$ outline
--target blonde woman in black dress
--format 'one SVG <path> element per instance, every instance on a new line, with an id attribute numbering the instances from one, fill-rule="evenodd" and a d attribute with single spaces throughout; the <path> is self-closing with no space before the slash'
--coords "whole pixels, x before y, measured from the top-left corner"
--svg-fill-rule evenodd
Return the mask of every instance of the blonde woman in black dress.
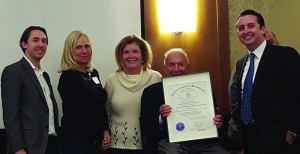
<path id="1" fill-rule="evenodd" d="M 98 71 L 92 67 L 91 58 L 92 60 L 92 48 L 88 35 L 80 31 L 73 31 L 68 36 L 65 41 L 64 49 L 61 61 L 61 68 L 60 70 L 61 74 L 58 86 L 58 90 L 62 100 L 63 114 L 61 122 L 61 136 L 62 154 L 98 154 L 107 149 L 110 145 L 110 135 L 108 126 L 107 113 L 105 107 L 106 93 L 101 84 Z"/>

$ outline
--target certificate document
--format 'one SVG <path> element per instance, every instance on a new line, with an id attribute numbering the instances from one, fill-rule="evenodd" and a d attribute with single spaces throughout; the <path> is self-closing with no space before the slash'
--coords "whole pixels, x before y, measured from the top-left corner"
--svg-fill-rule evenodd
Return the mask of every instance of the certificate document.
<path id="1" fill-rule="evenodd" d="M 209 138 L 218 137 L 217 128 L 213 123 L 213 118 L 215 114 L 211 85 L 209 72 L 202 72 L 204 73 L 199 73 L 187 75 L 168 77 L 162 79 L 163 84 L 165 104 L 172 106 L 172 111 L 167 118 L 168 132 L 170 142 L 176 142 Z"/>

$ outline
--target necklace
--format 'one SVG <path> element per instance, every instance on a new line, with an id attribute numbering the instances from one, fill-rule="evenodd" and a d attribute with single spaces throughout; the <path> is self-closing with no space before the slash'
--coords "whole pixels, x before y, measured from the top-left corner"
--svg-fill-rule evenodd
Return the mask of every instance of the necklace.
<path id="1" fill-rule="evenodd" d="M 81 77 L 86 81 L 90 81 L 91 79 L 91 73 L 89 73 L 88 72 L 88 77 L 84 77 L 87 76 L 87 74 L 85 73 L 80 72 Z"/>

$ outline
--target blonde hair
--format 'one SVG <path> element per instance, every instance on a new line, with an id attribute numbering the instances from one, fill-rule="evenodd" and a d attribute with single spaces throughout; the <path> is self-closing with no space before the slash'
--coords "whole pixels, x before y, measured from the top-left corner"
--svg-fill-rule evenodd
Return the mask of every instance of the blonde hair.
<path id="1" fill-rule="evenodd" d="M 125 67 L 125 66 L 122 60 L 123 51 L 126 45 L 133 43 L 136 43 L 139 47 L 141 51 L 142 55 L 142 62 L 143 70 L 146 70 L 147 68 L 151 68 L 152 63 L 153 59 L 153 56 L 151 47 L 148 42 L 136 35 L 128 35 L 130 36 L 125 36 L 118 44 L 115 49 L 115 59 L 117 63 L 118 67 L 117 71 L 124 71 Z"/>
<path id="2" fill-rule="evenodd" d="M 74 30 L 76 31 L 72 31 L 67 37 L 65 41 L 64 48 L 61 60 L 60 70 L 58 72 L 60 73 L 66 70 L 77 70 L 79 67 L 79 65 L 74 58 L 74 54 L 76 46 L 76 44 L 79 38 L 82 36 L 87 38 L 90 44 L 91 44 L 91 41 L 88 35 L 83 32 L 82 32 L 78 30 Z M 93 71 L 92 62 L 92 54 L 91 57 L 86 66 L 86 70 L 87 72 L 91 72 Z"/>

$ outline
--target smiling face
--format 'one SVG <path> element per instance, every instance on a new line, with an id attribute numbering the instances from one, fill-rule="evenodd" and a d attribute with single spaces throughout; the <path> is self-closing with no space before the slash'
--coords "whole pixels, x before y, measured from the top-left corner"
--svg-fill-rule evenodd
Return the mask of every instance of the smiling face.
<path id="1" fill-rule="evenodd" d="M 27 41 L 28 42 L 22 42 L 22 48 L 24 48 L 25 52 L 25 56 L 34 64 L 36 63 L 34 62 L 39 62 L 44 56 L 46 52 L 48 44 L 48 41 L 46 36 L 42 31 L 38 30 L 32 30 L 30 33 L 29 37 Z"/>
<path id="2" fill-rule="evenodd" d="M 134 74 L 139 74 L 141 70 L 142 66 L 142 53 L 139 47 L 136 43 L 130 43 L 132 44 L 127 44 L 124 48 L 122 52 L 122 56 L 121 58 L 123 65 L 124 63 L 125 68 L 124 68 L 126 73 L 129 74 L 133 75 Z"/>
<path id="3" fill-rule="evenodd" d="M 253 15 L 244 15 L 246 16 L 242 16 L 238 19 L 237 26 L 237 31 L 239 39 L 247 48 L 249 51 L 253 51 L 258 47 L 261 45 L 261 44 L 265 39 L 264 35 L 266 31 L 265 25 L 261 27 L 257 21 L 257 17 Z"/>
<path id="4" fill-rule="evenodd" d="M 91 57 L 92 53 L 92 51 L 90 43 L 88 38 L 84 36 L 80 36 L 77 41 L 75 47 L 73 55 L 76 62 L 81 66 L 83 70 L 87 69 L 85 68 Z"/>
<path id="5" fill-rule="evenodd" d="M 187 59 L 184 54 L 183 54 L 179 52 L 175 52 L 168 54 L 168 55 L 165 60 L 164 70 L 167 76 L 175 76 L 187 74 L 188 70 L 188 69 L 190 65 Z"/>

